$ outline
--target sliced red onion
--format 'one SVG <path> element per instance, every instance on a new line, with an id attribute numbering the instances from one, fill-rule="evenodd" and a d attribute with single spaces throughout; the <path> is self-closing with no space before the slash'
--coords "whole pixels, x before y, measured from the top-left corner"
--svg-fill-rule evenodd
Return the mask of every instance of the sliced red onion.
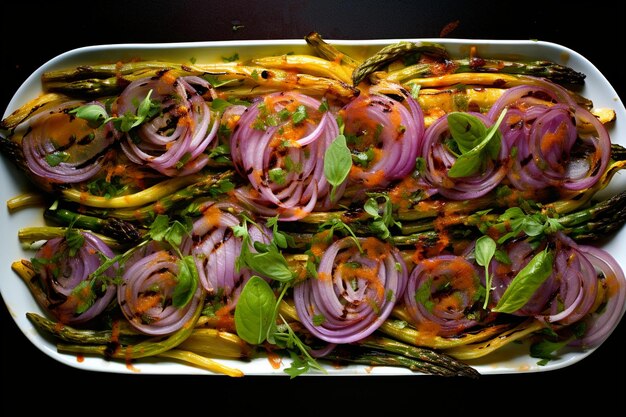
<path id="1" fill-rule="evenodd" d="M 142 165 L 146 164 L 164 175 L 171 176 L 185 175 L 197 172 L 207 164 L 209 158 L 204 152 L 215 139 L 219 125 L 218 115 L 212 112 L 202 95 L 209 93 L 213 98 L 217 96 L 211 85 L 205 80 L 196 76 L 187 76 L 174 78 L 166 73 L 156 77 L 136 80 L 127 86 L 117 100 L 117 113 L 121 116 L 127 113 L 136 114 L 139 105 L 152 90 L 150 99 L 159 103 L 161 110 L 160 114 L 136 128 L 136 137 L 129 132 L 121 145 L 125 153 L 132 162 Z"/>
<path id="2" fill-rule="evenodd" d="M 490 290 L 490 306 L 495 306 L 502 296 L 511 282 L 515 277 L 531 260 L 536 255 L 536 251 L 530 243 L 526 241 L 515 241 L 506 244 L 502 249 L 507 255 L 511 262 L 510 264 L 505 264 L 493 259 L 490 265 L 490 272 L 492 275 L 492 286 Z M 552 277 L 545 280 L 524 306 L 512 314 L 520 316 L 527 316 L 540 315 L 545 309 L 554 293 L 558 290 L 559 282 Z"/>
<path id="3" fill-rule="evenodd" d="M 398 250 L 374 238 L 358 238 L 363 248 L 362 254 L 352 238 L 344 238 L 333 243 L 322 256 L 317 271 L 318 276 L 307 280 L 294 287 L 294 300 L 297 313 L 303 324 L 315 337 L 330 343 L 349 343 L 363 339 L 376 330 L 390 314 L 397 300 L 401 298 L 406 285 L 407 275 L 407 267 Z"/>
<path id="4" fill-rule="evenodd" d="M 241 221 L 236 215 L 244 210 L 236 204 L 228 202 L 217 202 L 207 201 L 200 208 L 201 216 L 194 222 L 191 236 L 185 239 L 181 245 L 181 251 L 194 257 L 201 285 L 209 295 L 223 297 L 230 305 L 234 306 L 242 289 L 253 274 L 249 269 L 244 267 L 237 271 L 236 264 L 242 248 L 242 239 L 234 235 L 231 227 L 240 225 Z M 261 224 L 249 224 L 248 229 L 252 242 L 270 244 L 272 237 L 272 232 Z M 256 254 L 256 249 L 252 246 L 247 249 Z"/>
<path id="5" fill-rule="evenodd" d="M 117 263 L 104 272 L 100 278 L 89 276 L 101 266 L 103 255 L 110 259 L 115 256 L 113 252 L 104 242 L 94 235 L 88 232 L 79 232 L 84 238 L 83 245 L 77 250 L 74 256 L 70 256 L 68 243 L 66 238 L 55 238 L 48 241 L 39 249 L 35 258 L 43 262 L 42 267 L 38 271 L 45 290 L 49 304 L 47 309 L 63 324 L 77 324 L 84 323 L 98 316 L 110 303 L 114 299 L 115 293 L 114 281 L 117 269 Z M 93 297 L 93 302 L 86 301 Z M 86 302 L 92 304 L 87 307 Z"/>
<path id="6" fill-rule="evenodd" d="M 30 117 L 19 129 L 27 129 L 22 141 L 22 148 L 27 166 L 33 174 L 47 181 L 57 183 L 76 183 L 88 180 L 97 174 L 101 169 L 108 150 L 117 138 L 111 122 L 99 128 L 91 128 L 87 121 L 70 114 L 69 111 L 86 103 L 74 101 L 69 101 Z M 102 103 L 96 102 L 87 103 L 104 107 Z"/>
<path id="7" fill-rule="evenodd" d="M 320 112 L 321 101 L 295 92 L 281 92 L 268 95 L 252 104 L 241 116 L 231 137 L 231 154 L 238 172 L 249 180 L 250 185 L 236 190 L 235 195 L 240 201 L 260 215 L 270 217 L 279 215 L 281 220 L 288 221 L 297 220 L 307 215 L 316 207 L 329 208 L 341 197 L 345 185 L 336 189 L 334 195 L 334 201 L 330 201 L 330 186 L 324 175 L 324 157 L 326 150 L 339 133 L 337 122 L 330 112 Z M 293 122 L 292 116 L 301 105 L 306 109 L 306 117 L 297 123 Z"/>
<path id="8" fill-rule="evenodd" d="M 179 264 L 180 258 L 164 248 L 156 251 L 148 251 L 148 255 L 142 258 L 135 259 L 132 265 L 126 267 L 123 277 L 123 281 L 118 287 L 117 295 L 120 307 L 125 317 L 137 330 L 149 335 L 165 335 L 175 332 L 187 323 L 192 317 L 201 298 L 202 287 L 198 285 L 190 302 L 181 308 L 173 305 L 172 297 L 178 282 Z"/>
<path id="9" fill-rule="evenodd" d="M 446 337 L 455 336 L 479 324 L 481 321 L 468 315 L 476 310 L 478 301 L 478 295 L 481 283 L 479 271 L 475 265 L 462 256 L 450 255 L 441 255 L 422 260 L 415 266 L 409 277 L 404 298 L 407 313 L 411 316 L 418 330 Z"/>
<path id="10" fill-rule="evenodd" d="M 467 177 L 452 178 L 447 174 L 458 158 L 445 147 L 445 140 L 450 136 L 448 126 L 447 117 L 441 117 L 426 129 L 423 146 L 421 153 L 425 160 L 426 166 L 423 176 L 425 181 L 435 187 L 442 196 L 454 200 L 474 199 L 484 195 L 498 186 L 507 173 L 509 156 L 509 149 L 506 142 L 502 143 L 498 159 L 494 161 L 488 161 L 484 171 Z M 479 119 L 488 127 L 494 124 L 488 117 L 479 113 L 467 112 Z"/>
<path id="11" fill-rule="evenodd" d="M 508 178 L 517 189 L 529 190 L 551 186 L 570 191 L 580 191 L 591 187 L 604 175 L 610 156 L 610 138 L 604 125 L 586 109 L 577 104 L 566 90 L 562 87 L 544 80 L 537 80 L 539 85 L 527 85 L 514 87 L 508 90 L 500 97 L 489 111 L 488 116 L 494 121 L 504 108 L 508 108 L 507 117 L 500 128 L 507 144 L 517 150 Z M 578 131 L 578 126 L 584 123 L 594 126 L 595 133 L 591 134 Z"/>
<path id="12" fill-rule="evenodd" d="M 579 245 L 580 252 L 584 254 L 598 272 L 601 283 L 605 288 L 606 293 L 604 306 L 600 309 L 591 313 L 588 317 L 584 319 L 586 324 L 586 329 L 582 338 L 576 339 L 569 344 L 572 346 L 577 346 L 585 348 L 593 348 L 598 346 L 604 342 L 615 329 L 620 320 L 624 314 L 626 306 L 626 278 L 622 269 L 615 259 L 607 252 L 602 249 L 586 245 Z"/>
<path id="13" fill-rule="evenodd" d="M 416 159 L 420 155 L 424 134 L 424 115 L 418 103 L 402 86 L 386 85 L 382 88 L 381 86 L 372 86 L 368 94 L 362 94 L 343 108 L 340 112 L 345 124 L 345 133 L 356 138 L 349 146 L 353 152 L 364 152 L 372 149 L 375 156 L 365 168 L 354 164 L 350 176 L 351 182 L 368 189 L 385 187 L 393 181 L 403 178 L 415 169 Z M 383 93 L 392 93 L 402 98 L 401 102 Z"/>
<path id="14" fill-rule="evenodd" d="M 550 239 L 555 255 L 552 268 L 552 273 L 535 292 L 527 303 L 513 314 L 521 316 L 534 316 L 538 319 L 551 323 L 556 323 L 560 326 L 568 325 L 579 321 L 589 314 L 596 299 L 598 288 L 598 279 L 592 264 L 586 256 L 572 239 L 560 232 Z M 503 265 L 496 261 L 492 262 L 493 280 L 492 302 L 497 303 L 509 284 L 518 273 L 542 247 L 534 249 L 526 242 L 516 242 L 507 246 L 511 265 Z"/>

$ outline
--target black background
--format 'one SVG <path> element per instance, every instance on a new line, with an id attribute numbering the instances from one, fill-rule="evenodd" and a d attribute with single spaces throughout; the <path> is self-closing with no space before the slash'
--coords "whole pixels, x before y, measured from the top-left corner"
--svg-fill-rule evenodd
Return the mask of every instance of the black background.
<path id="1" fill-rule="evenodd" d="M 240 39 L 301 39 L 310 31 L 317 31 L 326 39 L 358 39 L 439 37 L 446 28 L 455 27 L 447 36 L 451 38 L 543 40 L 561 44 L 577 51 L 591 61 L 608 79 L 621 97 L 626 97 L 623 63 L 626 28 L 624 5 L 609 7 L 606 3 L 588 2 L 582 7 L 566 2 L 516 0 L 487 2 L 423 1 L 269 1 L 251 2 L 229 1 L 85 1 L 45 2 L 41 5 L 22 0 L 4 4 L 0 26 L 0 114 L 4 111 L 15 91 L 34 70 L 56 55 L 77 47 L 113 43 L 201 41 Z M 149 414 L 152 410 L 163 413 L 172 406 L 186 415 L 193 413 L 210 414 L 229 411 L 237 414 L 251 412 L 302 415 L 369 414 L 376 410 L 417 414 L 430 410 L 448 413 L 506 414 L 513 411 L 536 412 L 578 410 L 585 405 L 600 413 L 608 407 L 620 404 L 624 394 L 626 326 L 623 322 L 606 342 L 590 356 L 578 363 L 560 370 L 526 374 L 483 376 L 477 380 L 430 377 L 301 377 L 291 380 L 286 377 L 243 377 L 123 375 L 82 371 L 59 363 L 39 351 L 22 335 L 4 305 L 0 302 L 2 327 L 0 346 L 2 364 L 0 397 L 5 415 L 19 406 L 24 411 L 43 411 L 85 415 L 98 411 L 109 414 L 137 409 Z M 4 266 L 0 279 L 16 279 L 9 268 Z"/>

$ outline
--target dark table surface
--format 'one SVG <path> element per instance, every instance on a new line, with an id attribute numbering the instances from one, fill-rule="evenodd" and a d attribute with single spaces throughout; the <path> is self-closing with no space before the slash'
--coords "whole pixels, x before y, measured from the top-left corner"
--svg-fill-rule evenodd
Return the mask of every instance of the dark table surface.
<path id="1" fill-rule="evenodd" d="M 267 39 L 300 39 L 314 29 L 327 39 L 415 38 L 447 36 L 451 38 L 543 40 L 555 42 L 576 50 L 596 65 L 616 89 L 620 97 L 626 97 L 622 59 L 626 28 L 624 6 L 589 3 L 584 8 L 565 2 L 525 2 L 521 0 L 488 2 L 422 1 L 267 1 L 257 2 L 225 1 L 160 1 L 88 1 L 45 2 L 41 5 L 20 1 L 3 6 L 3 21 L 0 25 L 0 66 L 2 75 L 0 108 L 3 112 L 20 84 L 39 66 L 60 53 L 81 46 L 116 43 Z M 586 402 L 598 403 L 598 413 L 606 405 L 619 403 L 624 394 L 626 326 L 623 322 L 603 345 L 584 360 L 560 370 L 527 374 L 483 376 L 477 380 L 430 377 L 302 377 L 290 380 L 286 377 L 247 377 L 236 379 L 223 377 L 124 375 L 83 371 L 58 363 L 41 352 L 22 335 L 4 305 L 0 303 L 1 338 L 0 353 L 2 363 L 0 399 L 5 415 L 16 406 L 34 410 L 86 415 L 97 410 L 109 413 L 136 408 L 146 412 L 174 407 L 185 413 L 243 412 L 292 413 L 302 415 L 370 412 L 381 406 L 390 410 L 407 409 L 418 414 L 424 407 L 454 412 L 507 413 L 513 410 L 575 410 Z M 15 279 L 9 269 L 4 267 L 0 279 Z M 26 394 L 26 400 L 18 401 L 18 394 Z M 337 406 L 324 405 L 332 398 Z"/>

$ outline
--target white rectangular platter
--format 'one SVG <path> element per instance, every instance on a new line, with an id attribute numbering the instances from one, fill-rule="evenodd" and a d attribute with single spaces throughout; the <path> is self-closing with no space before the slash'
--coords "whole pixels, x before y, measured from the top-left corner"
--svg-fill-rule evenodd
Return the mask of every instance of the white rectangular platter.
<path id="1" fill-rule="evenodd" d="M 100 358 L 88 357 L 79 359 L 74 355 L 61 354 L 56 351 L 54 343 L 39 334 L 26 317 L 27 312 L 43 313 L 20 278 L 11 269 L 11 263 L 19 258 L 32 258 L 32 252 L 23 250 L 16 234 L 21 227 L 44 224 L 40 209 L 26 209 L 11 214 L 5 206 L 0 213 L 0 230 L 2 234 L 0 241 L 0 292 L 17 325 L 31 342 L 45 354 L 66 365 L 86 370 L 119 373 L 170 374 L 212 374 L 210 372 L 163 359 L 138 361 L 130 367 L 122 361 L 108 361 Z M 157 59 L 184 63 L 193 58 L 199 63 L 221 61 L 223 57 L 238 53 L 242 60 L 254 57 L 290 53 L 312 53 L 304 40 L 275 40 L 271 41 L 236 41 L 163 44 L 128 44 L 92 46 L 69 51 L 49 61 L 32 74 L 15 94 L 4 114 L 5 117 L 41 92 L 40 76 L 47 71 L 81 65 L 143 59 Z M 556 44 L 538 41 L 511 41 L 444 39 L 419 39 L 443 44 L 454 57 L 468 57 L 471 46 L 476 46 L 480 57 L 524 59 L 532 60 L 545 59 L 569 66 L 587 75 L 581 94 L 594 102 L 595 107 L 608 107 L 615 110 L 618 119 L 609 128 L 612 141 L 626 146 L 626 111 L 614 88 L 592 63 L 575 51 Z M 481 374 L 503 374 L 548 371 L 572 365 L 588 356 L 592 351 L 581 352 L 577 351 L 567 352 L 544 366 L 538 366 L 537 360 L 528 356 L 528 346 L 524 344 L 512 344 L 500 352 L 471 363 Z M 28 189 L 29 185 L 6 157 L 2 157 L 0 164 L 0 200 L 4 203 L 12 197 Z M 398 39 L 352 41 L 326 40 L 352 56 L 362 58 L 370 56 L 386 45 L 399 41 Z M 327 367 L 328 375 L 410 375 L 410 371 L 402 368 L 384 367 L 371 367 L 353 365 L 342 367 Z M 275 369 L 266 358 L 260 358 L 249 362 L 222 360 L 224 364 L 240 369 L 247 375 L 285 375 L 282 369 Z M 622 228 L 615 236 L 605 242 L 602 247 L 611 253 L 621 265 L 626 265 L 626 228 Z M 618 173 L 604 193 L 610 194 L 626 189 L 625 173 Z M 414 42 L 418 39 L 402 39 Z"/>

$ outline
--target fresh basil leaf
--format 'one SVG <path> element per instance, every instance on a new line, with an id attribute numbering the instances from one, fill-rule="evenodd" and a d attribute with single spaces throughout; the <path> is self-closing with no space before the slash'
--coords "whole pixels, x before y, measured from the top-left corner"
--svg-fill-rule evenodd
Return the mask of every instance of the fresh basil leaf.
<path id="1" fill-rule="evenodd" d="M 326 150 L 324 160 L 324 174 L 327 180 L 333 187 L 331 191 L 331 200 L 334 200 L 334 194 L 335 188 L 341 185 L 347 178 L 352 166 L 352 159 L 350 149 L 347 147 L 345 135 L 339 135 Z"/>
<path id="2" fill-rule="evenodd" d="M 91 127 L 98 127 L 102 125 L 109 117 L 105 108 L 99 105 L 95 104 L 87 104 L 71 110 L 68 112 L 71 114 L 75 114 L 79 118 L 86 120 Z"/>
<path id="3" fill-rule="evenodd" d="M 378 203 L 375 198 L 369 198 L 364 205 L 364 211 L 371 215 L 374 218 L 378 218 L 380 217 L 379 212 L 379 207 Z"/>
<path id="4" fill-rule="evenodd" d="M 490 236 L 482 236 L 477 239 L 475 249 L 475 257 L 477 263 L 485 268 L 485 277 L 486 281 L 485 290 L 485 299 L 483 308 L 487 308 L 489 300 L 489 295 L 491 287 L 492 278 L 489 272 L 489 266 L 495 254 L 497 246 L 495 241 Z"/>
<path id="5" fill-rule="evenodd" d="M 463 154 L 470 151 L 486 137 L 487 128 L 479 118 L 470 114 L 462 112 L 450 112 L 447 116 L 448 127 L 451 135 L 456 142 L 459 149 Z"/>
<path id="6" fill-rule="evenodd" d="M 487 236 L 482 236 L 476 240 L 475 253 L 476 262 L 481 266 L 488 266 L 490 262 L 495 253 L 496 249 L 496 243 L 491 237 Z"/>
<path id="7" fill-rule="evenodd" d="M 480 157 L 480 152 L 469 153 L 463 154 L 459 156 L 448 172 L 447 175 L 452 178 L 457 178 L 468 177 L 473 175 L 479 172 L 482 165 L 483 161 Z"/>
<path id="8" fill-rule="evenodd" d="M 501 136 L 499 133 L 499 127 L 507 110 L 504 110 L 500 115 L 497 121 L 490 128 L 486 130 L 484 137 L 469 150 L 462 152 L 450 169 L 447 175 L 452 178 L 466 177 L 478 173 L 484 164 L 486 158 L 496 159 L 501 146 Z M 476 118 L 477 122 L 482 124 L 481 120 L 471 115 L 466 115 Z M 461 146 L 459 149 L 462 150 Z"/>
<path id="9" fill-rule="evenodd" d="M 149 235 L 153 240 L 160 241 L 164 240 L 169 226 L 169 219 L 168 215 L 158 214 L 150 226 Z"/>
<path id="10" fill-rule="evenodd" d="M 252 276 L 244 287 L 237 302 L 234 315 L 236 330 L 239 337 L 251 344 L 257 345 L 263 343 L 266 339 L 269 331 L 273 324 L 275 319 L 274 314 L 276 302 L 276 297 L 273 291 L 267 282 L 258 276 Z"/>
<path id="11" fill-rule="evenodd" d="M 497 304 L 491 311 L 503 313 L 512 313 L 520 309 L 529 301 L 536 291 L 552 273 L 553 261 L 553 254 L 546 249 L 538 253 L 512 280 Z"/>
<path id="12" fill-rule="evenodd" d="M 192 256 L 186 256 L 178 261 L 179 271 L 177 277 L 177 283 L 172 296 L 173 307 L 182 308 L 188 304 L 192 299 L 196 291 L 198 285 L 199 279 L 194 259 Z"/>
<path id="13" fill-rule="evenodd" d="M 275 247 L 271 246 L 271 249 L 263 253 L 251 253 L 253 252 L 242 253 L 246 265 L 261 275 L 268 277 L 281 282 L 286 282 L 292 280 L 294 276 L 293 272 L 290 270 L 286 260 L 284 257 Z"/>
<path id="14" fill-rule="evenodd" d="M 556 359 L 555 352 L 560 350 L 572 341 L 568 339 L 561 341 L 556 341 L 556 342 L 545 339 L 542 340 L 531 345 L 530 348 L 529 353 L 531 357 L 546 360 L 546 361 Z"/>

